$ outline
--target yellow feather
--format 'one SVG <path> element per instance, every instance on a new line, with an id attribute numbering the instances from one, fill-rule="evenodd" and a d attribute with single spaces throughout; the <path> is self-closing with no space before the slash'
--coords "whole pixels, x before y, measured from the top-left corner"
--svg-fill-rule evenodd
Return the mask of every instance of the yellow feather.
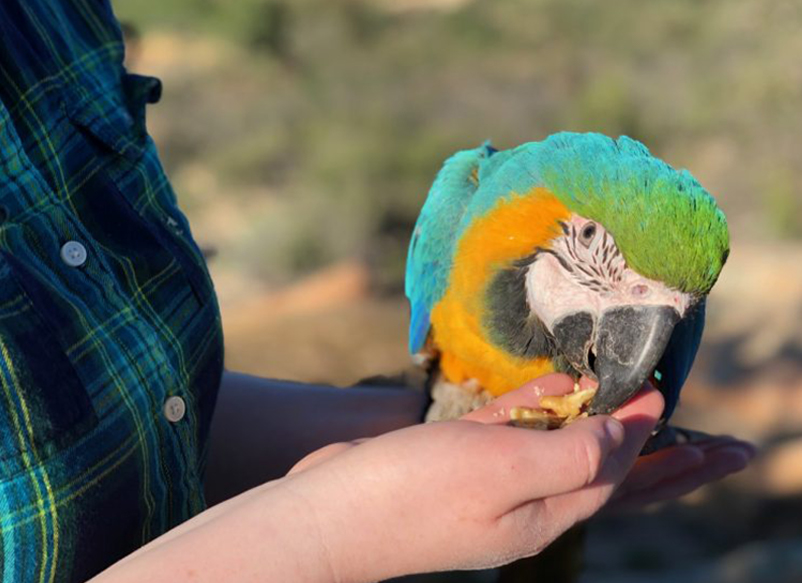
<path id="1" fill-rule="evenodd" d="M 558 221 L 566 220 L 570 214 L 566 207 L 544 188 L 536 188 L 524 195 L 516 194 L 500 200 L 493 209 L 468 228 L 458 244 L 446 294 L 431 312 L 434 345 L 441 353 L 440 366 L 447 380 L 456 383 L 475 378 L 484 389 L 497 396 L 518 387 L 527 381 L 553 371 L 549 358 L 525 359 L 510 354 L 492 344 L 482 326 L 486 289 L 496 272 L 533 253 L 537 247 L 545 247 L 560 231 Z"/>

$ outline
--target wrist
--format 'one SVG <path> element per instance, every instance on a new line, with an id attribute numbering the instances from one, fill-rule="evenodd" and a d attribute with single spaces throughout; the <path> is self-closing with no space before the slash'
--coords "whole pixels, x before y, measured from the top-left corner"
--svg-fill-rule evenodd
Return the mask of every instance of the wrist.
<path id="1" fill-rule="evenodd" d="M 265 543 L 275 567 L 276 580 L 295 581 L 305 583 L 352 583 L 351 579 L 345 579 L 341 576 L 337 557 L 333 555 L 329 540 L 328 530 L 322 522 L 324 518 L 317 509 L 317 502 L 310 497 L 301 483 L 293 477 L 283 479 L 276 487 L 266 493 L 265 504 L 261 506 L 267 522 L 279 527 Z"/>
<path id="2" fill-rule="evenodd" d="M 384 518 L 391 503 L 377 499 L 375 490 L 381 491 L 381 487 L 369 480 L 375 487 L 363 488 L 347 474 L 320 468 L 298 474 L 293 481 L 286 484 L 292 496 L 303 503 L 304 529 L 311 533 L 309 540 L 314 540 L 318 572 L 324 573 L 327 582 L 346 583 L 368 583 L 406 574 L 403 566 L 398 564 L 397 557 L 400 541 L 393 541 L 393 521 Z"/>

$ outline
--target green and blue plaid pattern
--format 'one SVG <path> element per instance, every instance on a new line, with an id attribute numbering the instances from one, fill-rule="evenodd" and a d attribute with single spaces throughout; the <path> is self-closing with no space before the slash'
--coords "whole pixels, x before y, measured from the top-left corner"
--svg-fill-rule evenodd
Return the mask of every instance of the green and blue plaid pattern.
<path id="1" fill-rule="evenodd" d="M 124 70 L 121 35 L 107 0 L 1 0 L 0 5 L 0 574 L 5 583 L 80 582 L 204 508 L 202 480 L 205 443 L 222 370 L 222 338 L 218 307 L 204 262 L 177 204 L 144 125 L 146 103 L 159 99 L 160 84 L 154 79 L 129 74 Z M 187 406 L 182 419 L 164 412 L 166 400 L 179 396 Z"/>

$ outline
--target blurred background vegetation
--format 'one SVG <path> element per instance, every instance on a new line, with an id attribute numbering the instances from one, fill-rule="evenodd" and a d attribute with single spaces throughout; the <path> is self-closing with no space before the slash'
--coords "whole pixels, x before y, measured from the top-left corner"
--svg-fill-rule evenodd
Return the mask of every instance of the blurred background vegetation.
<path id="1" fill-rule="evenodd" d="M 540 139 L 558 130 L 594 131 L 637 138 L 670 164 L 688 169 L 714 194 L 729 217 L 733 239 L 732 257 L 710 301 L 708 333 L 681 408 L 680 421 L 700 429 L 733 433 L 759 442 L 763 453 L 750 472 L 638 518 L 599 520 L 589 544 L 587 581 L 802 581 L 802 210 L 802 2 L 788 0 L 366 0 L 116 0 L 114 9 L 127 28 L 129 69 L 160 77 L 166 85 L 162 102 L 149 110 L 149 127 L 198 241 L 207 249 L 223 312 L 229 367 L 270 376 L 347 384 L 361 377 L 405 369 L 406 306 L 401 294 L 407 240 L 431 181 L 445 157 L 489 139 L 500 149 Z"/>

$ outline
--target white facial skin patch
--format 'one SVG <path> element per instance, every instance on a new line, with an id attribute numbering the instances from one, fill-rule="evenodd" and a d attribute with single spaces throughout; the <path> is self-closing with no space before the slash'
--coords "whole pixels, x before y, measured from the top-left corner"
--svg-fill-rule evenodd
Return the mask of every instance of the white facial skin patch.
<path id="1" fill-rule="evenodd" d="M 664 283 L 643 277 L 628 267 L 612 236 L 598 223 L 575 214 L 562 224 L 563 234 L 552 241 L 551 247 L 540 252 L 528 270 L 526 277 L 527 300 L 530 308 L 552 333 L 555 322 L 572 313 L 588 312 L 597 322 L 603 312 L 611 308 L 626 306 L 668 306 L 674 308 L 682 318 L 693 302 L 693 296 L 667 287 Z"/>

